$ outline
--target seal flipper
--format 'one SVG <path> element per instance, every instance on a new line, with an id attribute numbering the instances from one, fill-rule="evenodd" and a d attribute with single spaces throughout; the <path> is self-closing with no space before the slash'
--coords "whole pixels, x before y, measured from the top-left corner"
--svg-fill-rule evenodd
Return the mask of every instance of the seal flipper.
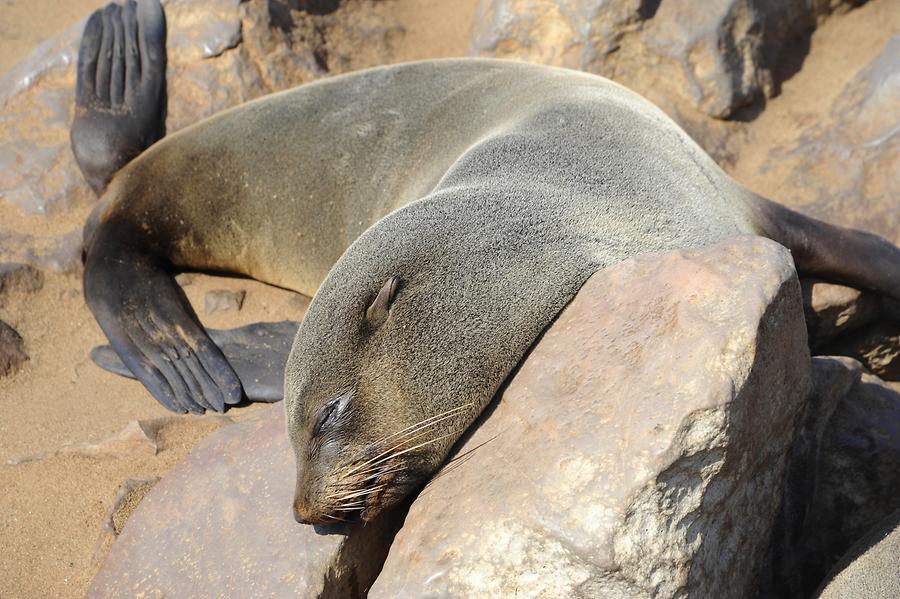
<path id="1" fill-rule="evenodd" d="M 70 133 L 71 144 L 76 160 L 85 179 L 98 195 L 102 194 L 114 174 L 144 150 L 165 135 L 166 101 L 166 24 L 164 12 L 158 0 L 126 0 L 124 6 L 110 4 L 92 14 L 86 24 L 79 50 L 77 73 L 75 118 Z"/>
<path id="2" fill-rule="evenodd" d="M 160 403 L 172 411 L 202 413 L 205 408 L 223 412 L 225 405 L 239 403 L 243 397 L 241 382 L 219 348 L 210 340 L 170 272 L 159 258 L 130 248 L 125 240 L 129 236 L 109 223 L 102 223 L 88 246 L 84 275 L 85 300 L 113 347 L 125 364 Z"/>
<path id="3" fill-rule="evenodd" d="M 300 323 L 289 321 L 273 323 L 257 323 L 233 329 L 206 329 L 207 334 L 221 350 L 239 377 L 247 397 L 251 401 L 274 402 L 283 400 L 284 367 Z M 111 346 L 103 345 L 94 348 L 90 355 L 93 362 L 103 369 L 125 377 L 134 378 L 133 374 L 121 361 Z"/>
<path id="4" fill-rule="evenodd" d="M 801 214 L 753 193 L 751 200 L 756 223 L 763 233 L 791 250 L 798 272 L 820 276 L 856 287 L 868 288 L 900 302 L 900 248 L 879 236 L 863 231 L 836 226 Z"/>

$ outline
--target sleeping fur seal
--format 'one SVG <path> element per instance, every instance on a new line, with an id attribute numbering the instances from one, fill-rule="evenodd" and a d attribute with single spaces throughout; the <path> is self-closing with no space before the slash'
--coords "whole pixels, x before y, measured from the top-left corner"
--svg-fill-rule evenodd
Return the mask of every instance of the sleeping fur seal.
<path id="1" fill-rule="evenodd" d="M 85 297 L 101 326 L 127 365 L 160 401 L 174 411 L 217 409 L 241 399 L 241 385 L 225 358 L 207 336 L 172 278 L 177 269 L 226 270 L 315 296 L 294 341 L 284 376 L 288 428 L 298 463 L 295 517 L 308 524 L 372 518 L 428 478 L 544 329 L 594 271 L 642 253 L 707 246 L 740 233 L 764 235 L 792 248 L 798 269 L 900 298 L 900 250 L 879 237 L 818 222 L 761 198 L 732 180 L 664 113 L 634 93 L 602 77 L 561 69 L 498 60 L 458 59 L 401 64 L 339 76 L 250 102 L 205 120 L 152 145 L 122 169 L 108 168 L 108 188 L 86 228 Z"/>

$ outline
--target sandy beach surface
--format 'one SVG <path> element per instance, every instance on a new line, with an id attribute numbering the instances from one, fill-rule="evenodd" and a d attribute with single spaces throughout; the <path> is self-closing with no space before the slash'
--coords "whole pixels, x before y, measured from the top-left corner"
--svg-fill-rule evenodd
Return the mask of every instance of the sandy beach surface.
<path id="1" fill-rule="evenodd" d="M 134 421 L 171 416 L 138 383 L 101 371 L 88 360 L 89 349 L 105 340 L 84 302 L 79 277 L 47 273 L 44 287 L 34 295 L 9 298 L 0 308 L 0 318 L 18 330 L 25 340 L 30 359 L 14 377 L 0 380 L 0 577 L 0 597 L 82 597 L 97 567 L 95 556 L 103 521 L 123 480 L 162 476 L 205 436 L 223 424 L 221 418 L 185 416 L 167 419 L 159 432 L 159 450 L 155 455 L 144 448 L 93 452 L 55 452 L 65 445 L 103 442 Z M 813 36 L 811 50 L 801 70 L 784 84 L 782 95 L 769 101 L 764 113 L 747 126 L 745 143 L 732 173 L 751 188 L 777 199 L 783 183 L 757 175 L 768 148 L 792 138 L 800 128 L 824 114 L 850 75 L 877 55 L 892 32 L 900 30 L 900 11 L 890 10 L 891 0 L 874 0 L 856 11 L 827 21 Z M 477 0 L 434 2 L 427 0 L 394 0 L 406 33 L 396 52 L 396 60 L 464 55 Z M 10 69 L 38 43 L 72 25 L 102 3 L 97 0 L 0 0 L 4 15 L 0 27 L 0 73 Z M 213 289 L 247 290 L 242 311 L 200 316 L 209 327 L 231 327 L 252 322 L 302 318 L 305 301 L 294 293 L 243 279 L 195 275 L 184 289 L 195 306 L 202 306 L 205 293 Z M 0 219 L 29 231 L 41 226 L 39 216 L 25 216 L 0 201 Z M 228 417 L 239 421 L 257 408 L 250 406 L 229 410 Z M 74 211 L 67 226 L 77 226 L 90 208 Z"/>

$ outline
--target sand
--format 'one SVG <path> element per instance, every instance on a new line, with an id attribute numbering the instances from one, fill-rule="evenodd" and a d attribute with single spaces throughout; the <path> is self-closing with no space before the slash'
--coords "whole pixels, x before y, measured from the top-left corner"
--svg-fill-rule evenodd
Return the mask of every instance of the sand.
<path id="1" fill-rule="evenodd" d="M 104 441 L 132 421 L 169 416 L 138 383 L 103 372 L 89 361 L 88 350 L 105 340 L 84 303 L 78 277 L 48 274 L 44 288 L 32 296 L 11 298 L 0 309 L 0 317 L 23 335 L 31 359 L 13 378 L 0 380 L 0 510 L 0 597 L 82 597 L 97 567 L 95 555 L 104 520 L 123 481 L 163 475 L 221 422 L 207 417 L 185 416 L 173 420 L 160 431 L 161 447 L 155 456 L 143 446 L 86 456 L 65 453 L 8 466 L 8 462 L 49 454 L 66 444 Z M 892 0 L 874 0 L 863 8 L 825 23 L 814 36 L 811 51 L 801 71 L 783 85 L 783 95 L 770 101 L 762 115 L 747 125 L 746 142 L 732 173 L 750 187 L 777 199 L 781 181 L 759 177 L 758 168 L 771 146 L 793 138 L 799 129 L 823 115 L 845 81 L 881 49 L 891 32 L 900 29 L 899 14 L 889 8 Z M 196 275 L 185 290 L 207 326 L 230 327 L 252 322 L 302 318 L 304 302 L 295 294 L 247 280 Z M 477 1 L 435 2 L 428 0 L 397 0 L 395 6 L 406 32 L 397 49 L 396 60 L 463 55 Z M 0 29 L 0 72 L 7 70 L 43 39 L 58 33 L 103 3 L 96 0 L 1 0 L 4 16 Z M 240 313 L 202 314 L 203 296 L 210 289 L 245 289 L 248 295 Z M 43 226 L 40 216 L 24 216 L 5 206 L 0 215 L 11 226 L 32 232 Z M 81 208 L 57 226 L 74 228 L 84 219 L 89 208 Z M 229 417 L 239 421 L 256 408 L 252 406 L 229 410 Z"/>

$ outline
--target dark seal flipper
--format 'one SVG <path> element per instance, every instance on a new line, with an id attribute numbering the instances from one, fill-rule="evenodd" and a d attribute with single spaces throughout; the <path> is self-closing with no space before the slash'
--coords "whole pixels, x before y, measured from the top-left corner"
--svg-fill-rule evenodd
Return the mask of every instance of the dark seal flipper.
<path id="1" fill-rule="evenodd" d="M 284 367 L 299 325 L 299 322 L 283 321 L 275 323 L 257 323 L 229 330 L 207 329 L 207 334 L 221 350 L 238 375 L 248 399 L 252 401 L 273 402 L 280 401 L 283 397 Z M 101 368 L 125 377 L 134 378 L 133 374 L 124 364 L 110 345 L 103 345 L 94 348 L 91 352 L 91 359 Z"/>
<path id="2" fill-rule="evenodd" d="M 755 214 L 755 218 L 763 233 L 791 250 L 798 271 L 804 274 L 816 275 L 855 287 L 870 289 L 900 302 L 900 248 L 879 236 L 863 231 L 836 226 L 801 214 L 755 194 L 751 200 Z"/>
<path id="3" fill-rule="evenodd" d="M 165 135 L 166 101 L 166 19 L 159 0 L 141 0 L 138 5 L 132 0 L 127 0 L 123 6 L 111 4 L 93 13 L 87 21 L 79 50 L 77 74 L 75 117 L 70 134 L 73 153 L 85 179 L 98 195 L 102 194 L 114 174 L 145 149 Z"/>
<path id="4" fill-rule="evenodd" d="M 172 411 L 202 413 L 205 408 L 223 412 L 225 405 L 239 403 L 244 396 L 238 377 L 220 350 L 209 338 L 165 262 L 157 256 L 135 248 L 131 243 L 139 236 L 120 223 L 101 222 L 87 244 L 84 277 L 85 300 L 116 352 L 132 373 L 145 385 L 155 398 Z"/>

